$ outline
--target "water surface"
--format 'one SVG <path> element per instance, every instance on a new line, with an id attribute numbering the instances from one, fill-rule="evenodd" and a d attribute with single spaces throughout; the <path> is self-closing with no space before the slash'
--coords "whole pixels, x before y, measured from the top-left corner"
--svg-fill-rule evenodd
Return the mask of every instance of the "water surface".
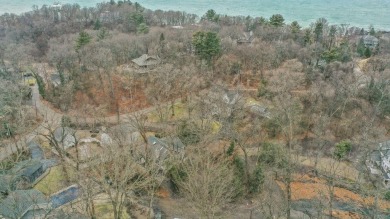
<path id="1" fill-rule="evenodd" d="M 214 9 L 218 14 L 261 16 L 268 18 L 273 14 L 279 13 L 284 16 L 286 22 L 297 21 L 303 26 L 307 26 L 318 18 L 324 17 L 332 24 L 348 24 L 365 28 L 372 24 L 377 29 L 390 30 L 390 0 L 139 0 L 138 2 L 145 7 L 155 10 L 157 9 L 168 10 L 179 10 L 197 14 L 201 16 L 209 9 Z M 19 14 L 31 10 L 33 5 L 41 7 L 43 4 L 50 5 L 55 1 L 49 0 L 18 0 L 14 1 L 6 0 L 0 0 L 0 14 L 6 13 L 14 13 Z M 70 3 L 71 4 L 77 3 L 83 7 L 91 7 L 96 5 L 101 0 L 61 0 L 62 4 Z"/>

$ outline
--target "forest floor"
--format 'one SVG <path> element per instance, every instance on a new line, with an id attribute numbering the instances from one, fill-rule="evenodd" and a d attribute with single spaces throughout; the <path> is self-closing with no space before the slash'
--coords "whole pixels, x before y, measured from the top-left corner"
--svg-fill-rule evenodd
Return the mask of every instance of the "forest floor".
<path id="1" fill-rule="evenodd" d="M 331 190 L 334 189 L 334 216 L 341 219 L 354 218 L 364 218 L 365 215 L 358 214 L 356 210 L 361 208 L 360 212 L 365 212 L 368 205 L 369 206 L 374 206 L 375 201 L 374 197 L 370 196 L 364 197 L 352 191 L 335 186 L 334 188 L 330 187 L 326 180 L 317 177 L 306 175 L 295 175 L 295 181 L 291 183 L 292 195 L 292 201 L 299 203 L 302 205 L 312 205 L 312 209 L 319 206 L 327 206 L 329 202 L 329 195 Z M 378 205 L 379 209 L 384 212 L 388 211 L 390 208 L 390 202 L 383 200 L 379 200 Z M 286 187 L 281 181 L 277 181 L 278 185 L 285 191 Z M 316 206 L 315 206 L 314 202 L 321 204 Z"/>
<path id="2" fill-rule="evenodd" d="M 19 139 L 27 133 L 29 133 L 36 129 L 41 123 L 43 121 L 43 117 L 38 112 L 37 114 L 33 106 L 32 106 L 25 110 L 28 118 L 27 123 L 25 123 L 25 127 L 22 127 L 24 128 L 20 130 L 20 132 L 15 135 L 14 134 L 14 138 L 1 138 L 0 141 L 0 148 L 2 144 L 7 144 L 14 143 L 14 139 Z"/>
<path id="3" fill-rule="evenodd" d="M 325 158 L 327 157 L 323 158 L 318 158 L 317 165 L 316 169 L 321 172 L 334 172 L 336 176 L 354 181 L 358 180 L 359 176 L 359 171 L 355 168 L 353 164 L 341 161 L 337 161 L 331 158 Z M 310 167 L 314 167 L 315 165 L 315 158 L 313 157 L 302 156 L 298 156 L 298 162 L 302 165 Z"/>

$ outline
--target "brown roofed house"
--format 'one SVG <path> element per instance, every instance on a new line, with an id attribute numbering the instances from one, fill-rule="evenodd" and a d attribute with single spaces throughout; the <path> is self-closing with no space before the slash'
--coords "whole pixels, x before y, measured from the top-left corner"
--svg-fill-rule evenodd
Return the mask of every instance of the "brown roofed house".
<path id="1" fill-rule="evenodd" d="M 132 60 L 138 67 L 147 68 L 154 67 L 159 64 L 161 63 L 161 59 L 157 56 L 149 56 L 148 54 L 144 54 L 140 57 Z"/>

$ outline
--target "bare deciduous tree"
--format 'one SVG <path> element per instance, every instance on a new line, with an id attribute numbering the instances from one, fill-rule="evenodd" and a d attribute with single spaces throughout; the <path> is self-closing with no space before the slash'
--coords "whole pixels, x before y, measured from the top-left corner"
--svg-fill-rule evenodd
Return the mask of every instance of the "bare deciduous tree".
<path id="1" fill-rule="evenodd" d="M 231 201 L 236 194 L 236 189 L 234 185 L 234 174 L 228 164 L 228 160 L 222 157 L 217 157 L 206 151 L 198 151 L 191 154 L 181 163 L 179 167 L 184 173 L 184 177 L 179 180 L 179 188 L 184 196 L 197 210 L 201 217 L 209 218 L 213 218 L 217 215 L 224 215 L 221 211 L 224 206 Z"/>
<path id="2" fill-rule="evenodd" d="M 115 219 L 120 219 L 125 208 L 125 204 L 132 196 L 134 199 L 134 193 L 150 189 L 155 181 L 158 170 L 158 166 L 154 159 L 144 159 L 144 154 L 136 150 L 131 150 L 127 147 L 119 147 L 114 145 L 110 145 L 105 148 L 103 153 L 98 158 L 95 164 L 89 167 L 89 177 L 97 184 L 99 188 L 107 194 L 112 205 Z"/>

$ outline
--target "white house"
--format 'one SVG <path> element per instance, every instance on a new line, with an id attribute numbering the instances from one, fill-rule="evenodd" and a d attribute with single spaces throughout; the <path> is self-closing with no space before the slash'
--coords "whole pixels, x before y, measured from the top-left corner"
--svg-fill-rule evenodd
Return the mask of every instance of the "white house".
<path id="1" fill-rule="evenodd" d="M 383 178 L 383 182 L 386 187 L 390 189 L 390 141 L 386 141 L 379 144 L 379 149 L 372 151 L 369 157 L 366 161 L 367 168 L 369 169 L 371 174 L 379 176 Z"/>

